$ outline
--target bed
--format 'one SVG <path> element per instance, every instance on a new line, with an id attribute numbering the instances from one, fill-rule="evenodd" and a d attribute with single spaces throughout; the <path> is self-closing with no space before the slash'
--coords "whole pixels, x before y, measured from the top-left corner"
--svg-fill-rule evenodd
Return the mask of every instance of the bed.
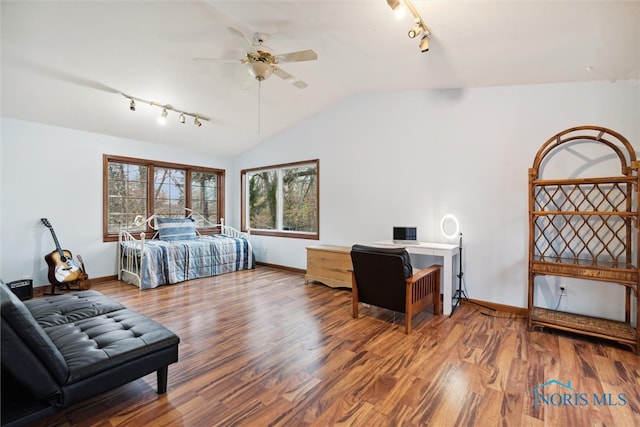
<path id="1" fill-rule="evenodd" d="M 149 240 L 142 231 L 137 239 L 132 230 L 123 230 L 119 231 L 118 250 L 118 279 L 137 286 L 141 289 L 155 288 L 162 285 L 178 283 L 199 278 L 215 276 L 241 270 L 255 269 L 255 261 L 248 233 L 243 233 L 222 223 L 216 225 L 220 230 L 220 234 L 201 235 L 197 232 L 194 218 L 164 218 L 153 216 L 146 219 L 134 221 L 137 228 L 148 223 L 155 232 Z"/>

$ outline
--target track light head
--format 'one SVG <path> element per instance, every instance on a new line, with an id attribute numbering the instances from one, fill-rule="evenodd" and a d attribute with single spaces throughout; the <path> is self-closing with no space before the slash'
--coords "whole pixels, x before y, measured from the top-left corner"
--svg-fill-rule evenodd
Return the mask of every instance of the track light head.
<path id="1" fill-rule="evenodd" d="M 399 6 L 400 8 L 400 1 L 398 0 L 387 0 L 387 4 L 391 7 L 391 9 L 395 11 Z"/>
<path id="2" fill-rule="evenodd" d="M 131 111 L 135 111 L 136 109 L 136 105 L 134 100 L 132 98 L 130 101 L 130 109 Z"/>
<path id="3" fill-rule="evenodd" d="M 411 28 L 408 32 L 408 36 L 413 39 L 414 38 L 419 34 L 425 31 L 421 23 L 419 22 L 417 22 L 414 27 Z"/>
<path id="4" fill-rule="evenodd" d="M 405 12 L 405 7 L 401 4 L 399 0 L 387 0 L 387 3 L 389 6 L 393 11 L 396 16 L 396 17 L 400 18 L 404 16 Z"/>
<path id="5" fill-rule="evenodd" d="M 166 118 L 168 115 L 166 108 L 163 108 L 163 110 L 161 114 L 158 118 L 158 123 L 162 125 L 166 124 Z"/>
<path id="6" fill-rule="evenodd" d="M 419 46 L 422 53 L 429 51 L 430 46 L 429 45 L 429 40 L 430 36 L 427 34 L 425 34 L 422 38 Z"/>
<path id="7" fill-rule="evenodd" d="M 185 123 L 185 115 L 182 113 L 180 113 L 179 118 L 180 123 Z"/>
<path id="8" fill-rule="evenodd" d="M 202 124 L 198 118 L 199 117 L 195 117 L 194 122 L 194 124 L 198 127 L 202 126 Z"/>

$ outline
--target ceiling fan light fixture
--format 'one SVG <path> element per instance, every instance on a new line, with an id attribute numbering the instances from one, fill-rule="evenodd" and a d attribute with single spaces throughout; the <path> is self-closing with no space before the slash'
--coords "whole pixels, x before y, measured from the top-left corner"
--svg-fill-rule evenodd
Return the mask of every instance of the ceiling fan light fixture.
<path id="1" fill-rule="evenodd" d="M 259 62 L 249 62 L 247 65 L 249 72 L 256 80 L 261 81 L 265 80 L 270 77 L 274 70 L 272 65 L 268 63 L 257 61 Z"/>

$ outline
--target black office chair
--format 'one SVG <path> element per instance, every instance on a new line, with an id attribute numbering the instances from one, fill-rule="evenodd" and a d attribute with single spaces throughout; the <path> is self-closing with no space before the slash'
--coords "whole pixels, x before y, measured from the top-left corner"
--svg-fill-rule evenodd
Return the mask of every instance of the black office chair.
<path id="1" fill-rule="evenodd" d="M 441 265 L 434 265 L 413 273 L 409 255 L 404 248 L 384 248 L 359 245 L 354 245 L 351 251 L 352 267 L 352 295 L 353 317 L 358 319 L 358 303 L 361 302 L 388 309 L 405 314 L 405 333 L 409 334 L 412 330 L 411 317 L 432 304 L 434 314 L 441 314 L 440 289 Z"/>

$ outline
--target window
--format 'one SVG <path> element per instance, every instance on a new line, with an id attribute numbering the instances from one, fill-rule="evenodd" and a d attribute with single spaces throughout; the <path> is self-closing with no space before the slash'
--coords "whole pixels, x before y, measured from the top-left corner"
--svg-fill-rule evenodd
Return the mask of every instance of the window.
<path id="1" fill-rule="evenodd" d="M 242 230 L 250 228 L 252 234 L 319 239 L 319 160 L 307 161 L 245 170 L 241 171 L 242 197 Z"/>
<path id="2" fill-rule="evenodd" d="M 184 217 L 191 210 L 195 212 L 196 226 L 202 234 L 218 231 L 212 225 L 220 222 L 219 213 L 224 212 L 224 171 L 215 169 L 123 157 L 104 155 L 103 159 L 104 177 L 103 191 L 104 203 L 103 233 L 105 241 L 116 240 L 118 231 L 125 226 L 131 230 L 137 216 L 148 217 L 153 214 L 165 217 Z M 146 224 L 138 226 L 137 231 L 151 231 Z"/>

